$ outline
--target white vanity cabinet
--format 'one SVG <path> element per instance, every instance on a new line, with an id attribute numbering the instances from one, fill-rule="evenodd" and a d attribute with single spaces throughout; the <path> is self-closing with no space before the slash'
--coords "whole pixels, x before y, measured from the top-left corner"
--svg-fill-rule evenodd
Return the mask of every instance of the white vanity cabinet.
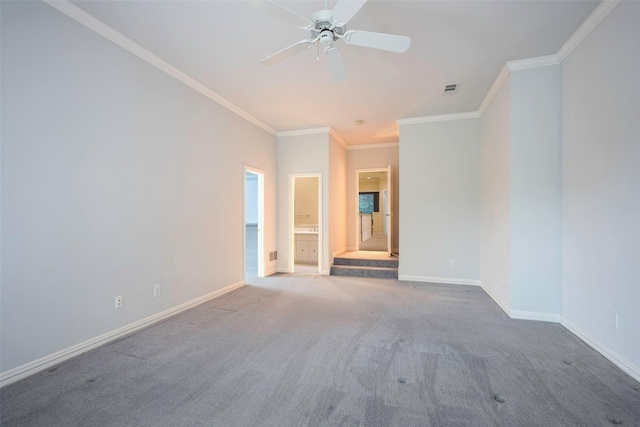
<path id="1" fill-rule="evenodd" d="M 318 259 L 318 238 L 317 233 L 295 233 L 295 262 L 317 263 Z"/>

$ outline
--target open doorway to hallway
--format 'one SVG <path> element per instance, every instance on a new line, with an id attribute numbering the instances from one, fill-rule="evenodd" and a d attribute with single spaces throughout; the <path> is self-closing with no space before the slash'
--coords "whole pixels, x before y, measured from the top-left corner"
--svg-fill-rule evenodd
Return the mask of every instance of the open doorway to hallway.
<path id="1" fill-rule="evenodd" d="M 264 242 L 263 233 L 264 211 L 264 171 L 244 165 L 244 282 L 246 283 L 256 277 L 264 277 Z"/>

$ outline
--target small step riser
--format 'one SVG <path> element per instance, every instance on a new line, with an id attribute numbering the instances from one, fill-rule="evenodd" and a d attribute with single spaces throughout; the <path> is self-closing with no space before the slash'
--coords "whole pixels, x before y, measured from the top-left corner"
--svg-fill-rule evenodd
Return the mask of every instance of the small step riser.
<path id="1" fill-rule="evenodd" d="M 363 269 L 344 269 L 335 266 L 331 268 L 331 275 L 343 276 L 360 277 L 381 278 L 396 279 L 398 278 L 398 274 L 397 270 L 385 270 Z"/>
<path id="2" fill-rule="evenodd" d="M 374 260 L 360 259 L 344 258 L 340 258 L 336 257 L 334 260 L 334 265 L 356 266 L 377 267 L 394 268 L 398 268 L 398 260 Z"/>

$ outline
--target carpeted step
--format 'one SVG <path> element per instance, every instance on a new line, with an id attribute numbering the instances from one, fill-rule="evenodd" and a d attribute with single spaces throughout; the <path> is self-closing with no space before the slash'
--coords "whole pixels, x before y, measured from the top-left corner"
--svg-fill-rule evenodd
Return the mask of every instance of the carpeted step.
<path id="1" fill-rule="evenodd" d="M 399 264 L 397 259 L 383 260 L 385 259 L 362 259 L 356 258 L 338 257 L 334 257 L 334 265 L 345 266 L 359 266 L 374 267 L 395 268 L 397 269 Z"/>
<path id="2" fill-rule="evenodd" d="M 361 266 L 341 265 L 335 265 L 331 267 L 331 275 L 363 277 L 398 279 L 398 269 L 390 267 Z"/>

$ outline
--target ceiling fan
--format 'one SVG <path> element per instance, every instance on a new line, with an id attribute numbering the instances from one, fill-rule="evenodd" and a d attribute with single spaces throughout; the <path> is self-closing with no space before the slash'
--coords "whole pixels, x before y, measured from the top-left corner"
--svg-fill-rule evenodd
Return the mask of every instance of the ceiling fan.
<path id="1" fill-rule="evenodd" d="M 255 7 L 310 32 L 310 38 L 302 40 L 260 61 L 264 65 L 269 66 L 274 65 L 292 56 L 305 50 L 318 43 L 318 54 L 320 49 L 320 45 L 324 46 L 324 52 L 333 81 L 340 81 L 346 79 L 346 70 L 337 41 L 342 40 L 348 44 L 402 53 L 409 48 L 411 41 L 410 37 L 356 30 L 347 30 L 346 25 L 368 0 L 339 0 L 333 10 L 326 9 L 315 12 L 310 18 L 306 18 L 272 1 L 250 1 Z"/>

